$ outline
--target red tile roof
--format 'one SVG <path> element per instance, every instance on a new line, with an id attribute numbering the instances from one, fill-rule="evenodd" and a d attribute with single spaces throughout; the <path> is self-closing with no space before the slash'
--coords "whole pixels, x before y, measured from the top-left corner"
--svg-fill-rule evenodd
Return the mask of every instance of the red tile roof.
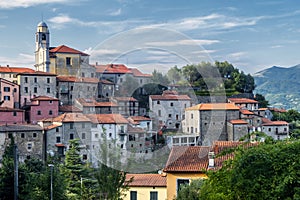
<path id="1" fill-rule="evenodd" d="M 114 83 L 108 80 L 102 79 L 103 80 L 99 80 L 99 83 L 105 84 L 114 85 Z"/>
<path id="2" fill-rule="evenodd" d="M 140 116 L 130 116 L 129 118 L 133 120 L 134 121 L 150 121 L 152 120 L 148 117 Z"/>
<path id="3" fill-rule="evenodd" d="M 246 109 L 241 109 L 240 112 L 245 115 L 254 115 L 254 113 Z"/>
<path id="4" fill-rule="evenodd" d="M 129 68 L 133 74 L 134 76 L 139 77 L 149 77 L 149 78 L 153 76 L 150 74 L 145 74 L 140 71 L 136 68 Z"/>
<path id="5" fill-rule="evenodd" d="M 46 127 L 45 126 L 45 130 L 50 130 L 61 126 L 63 125 L 57 124 L 53 124 L 51 125 L 50 125 Z M 47 119 L 46 118 L 46 120 L 47 120 Z"/>
<path id="6" fill-rule="evenodd" d="M 79 98 L 75 100 L 79 102 L 77 103 L 80 103 L 82 106 L 87 107 L 117 107 L 118 105 L 112 102 L 98 102 L 94 99 L 87 99 L 83 98 Z"/>
<path id="7" fill-rule="evenodd" d="M 86 117 L 88 117 L 93 123 L 106 124 L 128 124 L 128 120 L 124 118 L 121 114 L 87 114 Z"/>
<path id="8" fill-rule="evenodd" d="M 76 82 L 91 83 L 97 83 L 100 81 L 96 78 L 84 77 L 66 76 L 57 76 L 57 81 L 62 82 Z"/>
<path id="9" fill-rule="evenodd" d="M 0 73 L 19 73 L 30 72 L 34 72 L 35 70 L 29 68 L 15 67 L 0 66 Z"/>
<path id="10" fill-rule="evenodd" d="M 39 96 L 34 98 L 30 99 L 33 101 L 39 100 L 37 101 L 51 101 L 49 100 L 54 101 L 59 101 L 59 99 L 47 96 Z"/>
<path id="11" fill-rule="evenodd" d="M 109 64 L 105 65 L 97 65 L 95 66 L 96 70 L 97 73 L 114 74 L 128 74 L 128 73 L 132 74 L 132 71 L 127 67 L 123 64 Z"/>
<path id="12" fill-rule="evenodd" d="M 66 122 L 64 123 L 73 122 L 91 122 L 91 120 L 81 113 L 65 113 L 58 116 L 59 117 L 52 118 L 52 121 L 55 122 Z"/>
<path id="13" fill-rule="evenodd" d="M 198 110 L 202 111 L 209 110 L 239 110 L 240 108 L 232 103 L 205 103 L 201 104 L 198 104 L 198 105 L 187 108 L 185 109 L 188 110 Z"/>
<path id="14" fill-rule="evenodd" d="M 138 127 L 133 127 L 130 125 L 128 125 L 128 133 L 144 133 L 147 132 L 143 129 Z"/>
<path id="15" fill-rule="evenodd" d="M 22 75 L 37 76 L 57 76 L 57 75 L 52 73 L 40 71 L 31 71 L 33 72 L 29 71 L 31 72 L 22 72 L 17 74 Z"/>
<path id="16" fill-rule="evenodd" d="M 240 104 L 245 103 L 253 103 L 251 104 L 255 103 L 258 103 L 258 101 L 252 99 L 244 98 L 228 98 L 228 101 L 234 103 Z"/>
<path id="17" fill-rule="evenodd" d="M 269 108 L 270 111 L 278 112 L 283 113 L 287 112 L 287 110 L 280 108 Z"/>
<path id="18" fill-rule="evenodd" d="M 247 124 L 249 123 L 244 120 L 238 119 L 235 120 L 230 120 L 230 123 L 233 124 Z"/>
<path id="19" fill-rule="evenodd" d="M 129 186 L 134 187 L 166 187 L 167 185 L 167 177 L 160 174 L 126 174 L 126 180 L 129 181 L 133 176 L 133 181 L 129 183 Z"/>
<path id="20" fill-rule="evenodd" d="M 138 101 L 133 97 L 114 97 L 112 98 L 118 101 L 136 101 L 134 102 Z"/>
<path id="21" fill-rule="evenodd" d="M 15 108 L 4 107 L 0 107 L 0 112 L 12 112 L 14 111 L 19 112 L 26 112 L 24 110 Z"/>
<path id="22" fill-rule="evenodd" d="M 262 126 L 285 126 L 289 125 L 289 123 L 285 121 L 271 121 L 269 122 L 263 123 Z"/>
<path id="23" fill-rule="evenodd" d="M 209 147 L 203 146 L 173 146 L 170 153 L 168 160 L 164 169 L 165 172 L 199 172 L 206 171 L 208 164 L 208 157 Z"/>
<path id="24" fill-rule="evenodd" d="M 83 111 L 78 108 L 74 106 L 70 105 L 61 105 L 63 106 L 59 106 L 59 111 L 62 112 L 74 112 L 79 113 L 77 112 L 81 112 Z"/>
<path id="25" fill-rule="evenodd" d="M 53 53 L 64 53 L 75 54 L 79 54 L 85 56 L 90 56 L 87 54 L 77 50 L 64 45 L 60 45 L 60 46 L 50 49 L 50 51 L 48 52 Z"/>

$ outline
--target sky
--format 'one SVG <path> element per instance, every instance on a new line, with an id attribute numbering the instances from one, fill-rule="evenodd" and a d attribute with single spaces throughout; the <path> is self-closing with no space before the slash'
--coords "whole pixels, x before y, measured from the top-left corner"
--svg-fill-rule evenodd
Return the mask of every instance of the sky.
<path id="1" fill-rule="evenodd" d="M 124 63 L 130 67 L 136 67 L 149 74 L 155 69 L 164 73 L 170 68 L 176 66 L 181 67 L 188 64 L 193 64 L 202 62 L 227 61 L 242 71 L 252 74 L 266 68 L 274 66 L 289 67 L 300 64 L 299 48 L 300 44 L 300 1 L 290 0 L 254 0 L 250 1 L 232 0 L 213 1 L 209 0 L 175 0 L 171 1 L 161 0 L 62 0 L 0 0 L 0 65 L 5 66 L 33 68 L 34 63 L 35 39 L 35 34 L 38 23 L 43 20 L 49 26 L 51 46 L 65 45 L 90 54 L 90 64 Z"/>

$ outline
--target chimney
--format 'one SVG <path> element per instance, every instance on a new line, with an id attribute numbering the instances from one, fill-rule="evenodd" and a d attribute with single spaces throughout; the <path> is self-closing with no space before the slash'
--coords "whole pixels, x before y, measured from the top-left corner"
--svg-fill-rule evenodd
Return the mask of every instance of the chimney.
<path id="1" fill-rule="evenodd" d="M 209 162 L 208 167 L 211 168 L 215 167 L 215 161 L 214 160 L 215 156 L 214 152 L 209 152 L 208 156 Z"/>
<path id="2" fill-rule="evenodd" d="M 9 67 L 8 63 L 7 66 L 8 67 Z"/>

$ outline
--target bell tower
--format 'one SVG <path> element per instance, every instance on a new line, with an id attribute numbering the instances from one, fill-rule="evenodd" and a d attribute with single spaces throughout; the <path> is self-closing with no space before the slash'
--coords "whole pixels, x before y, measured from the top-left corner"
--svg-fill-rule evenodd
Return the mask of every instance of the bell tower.
<path id="1" fill-rule="evenodd" d="M 37 29 L 35 41 L 36 45 L 35 54 L 35 67 L 37 71 L 49 72 L 49 67 L 50 63 L 49 52 L 50 36 L 49 31 L 47 24 L 43 21 L 42 21 L 38 24 Z"/>

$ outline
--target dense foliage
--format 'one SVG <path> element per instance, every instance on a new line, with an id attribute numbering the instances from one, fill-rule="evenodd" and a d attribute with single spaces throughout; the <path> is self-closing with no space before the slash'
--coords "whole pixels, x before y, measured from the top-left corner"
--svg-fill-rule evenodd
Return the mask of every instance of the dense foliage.
<path id="1" fill-rule="evenodd" d="M 248 149 L 238 149 L 235 153 L 235 159 L 224 165 L 222 169 L 208 173 L 208 178 L 203 185 L 199 185 L 198 190 L 198 196 L 190 199 L 206 199 L 204 200 L 215 199 L 219 200 L 222 199 L 226 200 L 247 199 L 299 199 L 300 197 L 300 156 L 300 140 L 296 140 L 292 141 L 279 141 L 275 143 L 262 144 Z M 185 198 L 177 198 L 181 200 Z"/>

